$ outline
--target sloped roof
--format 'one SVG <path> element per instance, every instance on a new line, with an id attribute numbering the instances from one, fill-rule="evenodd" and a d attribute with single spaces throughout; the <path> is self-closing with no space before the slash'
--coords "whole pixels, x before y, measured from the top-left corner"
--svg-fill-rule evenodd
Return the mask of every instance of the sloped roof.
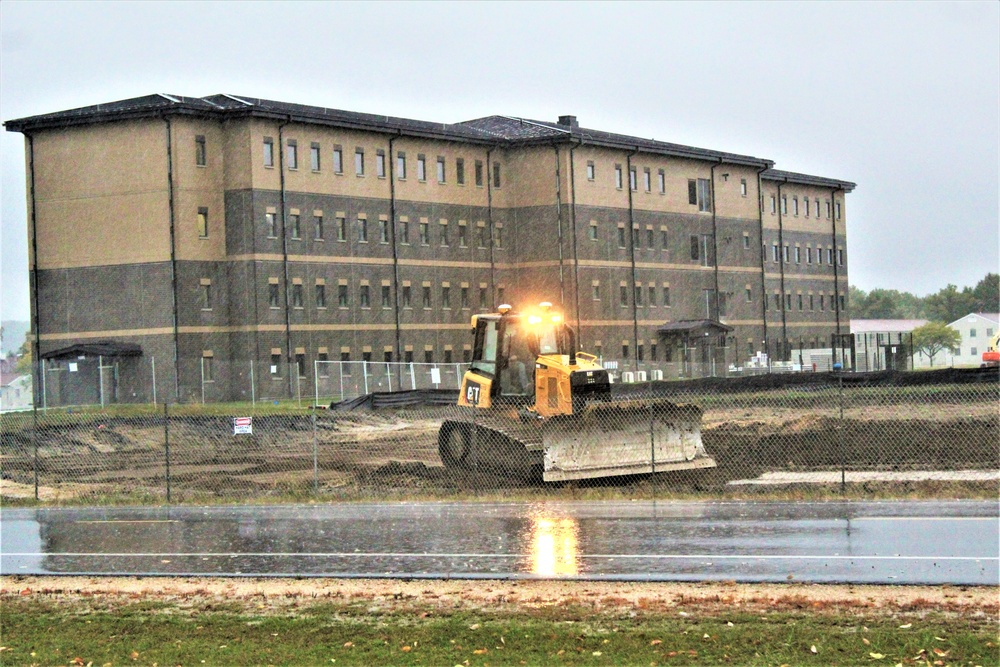
<path id="1" fill-rule="evenodd" d="M 961 323 L 971 316 L 975 316 L 992 322 L 1000 324 L 1000 313 L 984 313 L 969 313 L 954 321 L 948 324 L 951 325 L 949 326 Z"/>
<path id="2" fill-rule="evenodd" d="M 657 332 L 666 335 L 679 335 L 694 336 L 728 333 L 735 329 L 718 321 L 707 319 L 700 320 L 682 320 L 666 323 L 657 328 Z"/>
<path id="3" fill-rule="evenodd" d="M 41 359 L 58 359 L 73 358 L 81 356 L 94 357 L 125 357 L 142 355 L 142 348 L 139 344 L 113 341 L 100 341 L 89 343 L 80 343 L 41 354 Z"/>
<path id="4" fill-rule="evenodd" d="M 780 182 L 786 182 L 804 185 L 812 185 L 827 188 L 837 188 L 849 192 L 853 191 L 856 187 L 855 183 L 841 180 L 816 176 L 794 172 L 779 170 L 771 168 L 765 171 L 761 174 L 761 179 L 766 180 Z"/>

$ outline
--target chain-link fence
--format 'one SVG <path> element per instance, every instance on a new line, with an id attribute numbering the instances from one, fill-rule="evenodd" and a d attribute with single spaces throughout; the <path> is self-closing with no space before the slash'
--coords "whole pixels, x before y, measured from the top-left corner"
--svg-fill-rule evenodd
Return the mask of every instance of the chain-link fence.
<path id="1" fill-rule="evenodd" d="M 609 399 L 576 406 L 575 416 L 540 420 L 527 409 L 530 399 L 508 401 L 487 410 L 457 406 L 457 391 L 440 383 L 412 383 L 424 370 L 414 365 L 408 391 L 378 392 L 377 374 L 357 366 L 350 371 L 368 376 L 368 395 L 320 410 L 299 400 L 173 405 L 109 405 L 0 414 L 0 491 L 5 501 L 37 499 L 52 502 L 204 502 L 213 500 L 459 497 L 482 494 L 516 496 L 596 489 L 593 493 L 640 495 L 698 494 L 718 498 L 765 491 L 801 495 L 848 492 L 867 497 L 942 494 L 952 497 L 994 495 L 1000 490 L 1000 379 L 996 369 L 872 374 L 813 373 L 667 382 L 652 379 L 614 384 Z"/>

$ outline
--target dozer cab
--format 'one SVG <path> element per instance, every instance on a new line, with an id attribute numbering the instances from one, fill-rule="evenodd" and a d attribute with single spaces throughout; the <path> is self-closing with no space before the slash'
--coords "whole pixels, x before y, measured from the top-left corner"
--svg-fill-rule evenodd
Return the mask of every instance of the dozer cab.
<path id="1" fill-rule="evenodd" d="M 468 410 L 466 419 L 448 419 L 442 425 L 438 437 L 440 457 L 446 467 L 480 469 L 524 476 L 536 475 L 539 468 L 546 482 L 715 467 L 715 461 L 706 453 L 700 436 L 701 409 L 692 405 L 679 405 L 660 399 L 613 401 L 609 376 L 594 355 L 577 351 L 576 334 L 546 302 L 532 313 L 515 313 L 508 304 L 500 306 L 497 313 L 472 316 L 474 343 L 471 363 L 462 380 L 458 405 Z"/>

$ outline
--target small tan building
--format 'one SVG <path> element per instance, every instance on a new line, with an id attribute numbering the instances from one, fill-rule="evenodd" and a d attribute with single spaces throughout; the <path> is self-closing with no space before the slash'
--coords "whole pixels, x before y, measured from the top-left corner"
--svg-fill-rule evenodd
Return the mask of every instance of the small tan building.
<path id="1" fill-rule="evenodd" d="M 581 347 L 628 367 L 677 364 L 708 374 L 763 353 L 778 361 L 795 349 L 825 348 L 847 328 L 846 194 L 856 186 L 852 182 L 776 170 L 770 160 L 581 128 L 573 115 L 548 123 L 498 115 L 449 125 L 226 95 L 192 98 L 160 94 L 6 122 L 6 129 L 26 135 L 33 332 L 42 358 L 64 358 L 79 345 L 102 343 L 130 354 L 101 361 L 115 377 L 114 400 L 166 400 L 232 400 L 293 395 L 299 382 L 313 383 L 314 360 L 460 362 L 470 354 L 469 317 L 506 301 L 520 307 L 550 300 L 579 331 Z M 706 320 L 723 334 L 694 339 L 670 334 Z"/>

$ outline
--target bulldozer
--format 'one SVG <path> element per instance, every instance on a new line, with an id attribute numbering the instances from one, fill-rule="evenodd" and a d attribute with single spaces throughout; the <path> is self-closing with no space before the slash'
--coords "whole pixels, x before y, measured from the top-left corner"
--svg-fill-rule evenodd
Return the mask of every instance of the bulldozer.
<path id="1" fill-rule="evenodd" d="M 701 409 L 694 405 L 680 405 L 660 399 L 613 400 L 610 375 L 595 355 L 578 351 L 576 333 L 547 302 L 529 312 L 514 312 L 509 304 L 498 306 L 498 312 L 473 315 L 471 321 L 474 342 L 470 366 L 463 376 L 457 405 L 465 411 L 463 417 L 443 421 L 438 437 L 439 454 L 445 467 L 484 470 L 536 479 L 539 471 L 544 482 L 554 482 L 716 467 L 716 462 L 707 453 L 701 439 Z"/>
<path id="2" fill-rule="evenodd" d="M 1000 332 L 999 332 L 991 338 L 989 344 L 988 349 L 982 353 L 982 362 L 981 367 L 985 368 L 992 367 L 1000 367 Z"/>

